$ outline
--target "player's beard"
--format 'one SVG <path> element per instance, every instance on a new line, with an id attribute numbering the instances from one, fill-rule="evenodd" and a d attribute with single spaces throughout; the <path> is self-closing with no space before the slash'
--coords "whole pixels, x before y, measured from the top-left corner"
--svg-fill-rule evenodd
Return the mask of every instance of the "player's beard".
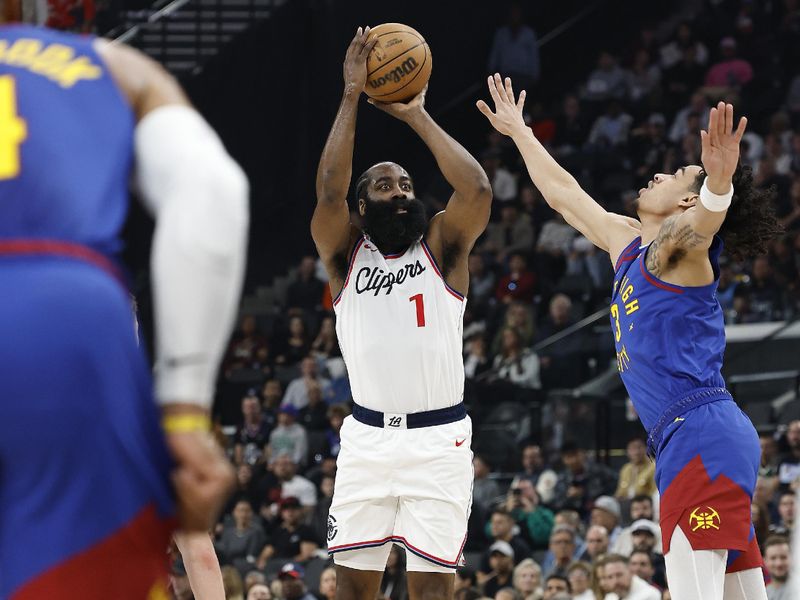
<path id="1" fill-rule="evenodd" d="M 394 198 L 389 201 L 373 201 L 365 198 L 364 229 L 372 241 L 382 252 L 387 254 L 404 249 L 421 238 L 425 232 L 427 224 L 427 217 L 424 204 L 416 198 Z M 398 209 L 405 209 L 407 213 L 398 213 Z"/>

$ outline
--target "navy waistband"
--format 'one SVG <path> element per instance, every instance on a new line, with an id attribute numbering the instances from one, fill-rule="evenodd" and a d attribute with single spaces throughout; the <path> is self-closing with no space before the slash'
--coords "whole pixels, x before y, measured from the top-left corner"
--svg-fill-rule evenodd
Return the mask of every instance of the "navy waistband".
<path id="1" fill-rule="evenodd" d="M 412 429 L 442 425 L 462 420 L 468 415 L 464 403 L 460 403 L 454 406 L 435 410 L 404 415 L 387 415 L 382 412 L 372 410 L 354 403 L 352 415 L 357 421 L 375 427 L 383 428 Z"/>
<path id="2" fill-rule="evenodd" d="M 664 429 L 678 417 L 693 409 L 703 405 L 719 401 L 734 401 L 728 389 L 717 387 L 715 388 L 702 388 L 694 391 L 674 403 L 664 412 L 650 431 L 647 442 L 649 456 L 655 457 L 661 442 Z"/>

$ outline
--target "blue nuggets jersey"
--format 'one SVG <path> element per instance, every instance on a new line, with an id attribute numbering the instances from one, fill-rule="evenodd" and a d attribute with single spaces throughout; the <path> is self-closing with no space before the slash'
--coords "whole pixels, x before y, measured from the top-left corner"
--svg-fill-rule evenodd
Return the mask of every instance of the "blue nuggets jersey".
<path id="1" fill-rule="evenodd" d="M 0 240 L 19 239 L 46 239 L 77 243 L 110 256 L 120 250 L 119 232 L 126 216 L 128 197 L 128 181 L 132 160 L 133 113 L 93 47 L 93 39 L 27 26 L 2 26 L 0 30 Z"/>
<path id="2" fill-rule="evenodd" d="M 725 388 L 721 370 L 725 345 L 724 317 L 716 293 L 719 270 L 717 261 L 723 245 L 720 237 L 715 237 L 708 254 L 716 277 L 711 284 L 697 287 L 682 287 L 663 282 L 648 272 L 645 263 L 646 248 L 640 248 L 641 238 L 637 237 L 623 252 L 617 261 L 611 307 L 611 322 L 616 347 L 618 370 L 645 429 L 649 432 L 663 413 L 675 402 L 700 389 L 707 388 Z"/>

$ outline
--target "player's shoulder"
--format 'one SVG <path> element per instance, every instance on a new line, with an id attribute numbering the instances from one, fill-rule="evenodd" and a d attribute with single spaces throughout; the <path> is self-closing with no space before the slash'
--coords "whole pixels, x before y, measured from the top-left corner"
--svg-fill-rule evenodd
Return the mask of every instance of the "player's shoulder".
<path id="1" fill-rule="evenodd" d="M 608 213 L 608 219 L 607 226 L 609 227 L 608 236 L 608 251 L 612 264 L 616 264 L 621 254 L 631 245 L 634 240 L 641 237 L 641 223 L 636 219 L 615 213 Z"/>

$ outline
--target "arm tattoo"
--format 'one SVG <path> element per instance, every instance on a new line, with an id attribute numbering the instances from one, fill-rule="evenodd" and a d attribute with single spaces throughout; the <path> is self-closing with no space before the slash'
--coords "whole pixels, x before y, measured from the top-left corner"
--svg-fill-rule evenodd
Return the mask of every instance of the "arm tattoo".
<path id="1" fill-rule="evenodd" d="M 648 271 L 657 277 L 676 266 L 689 250 L 705 242 L 707 237 L 696 232 L 688 223 L 678 227 L 679 216 L 675 215 L 666 219 L 663 224 L 656 239 L 651 244 L 647 252 L 646 264 Z"/>

